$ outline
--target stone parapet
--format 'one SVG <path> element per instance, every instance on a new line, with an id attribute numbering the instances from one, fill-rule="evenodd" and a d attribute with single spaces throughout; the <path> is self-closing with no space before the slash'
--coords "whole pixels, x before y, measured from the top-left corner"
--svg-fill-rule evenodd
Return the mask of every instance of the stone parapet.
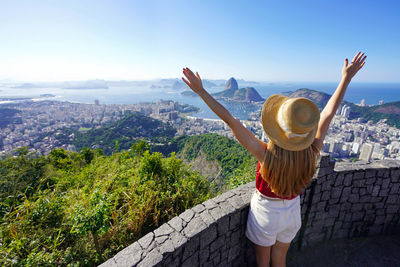
<path id="1" fill-rule="evenodd" d="M 323 154 L 320 159 L 316 173 L 310 185 L 306 188 L 301 196 L 302 227 L 293 241 L 289 253 L 293 250 L 301 250 L 313 246 L 322 241 L 363 236 L 400 233 L 400 179 L 400 161 L 376 161 L 371 164 L 349 163 L 336 163 L 330 159 L 329 155 Z M 138 240 L 101 265 L 104 266 L 255 266 L 255 257 L 252 243 L 245 236 L 246 223 L 251 196 L 255 189 L 255 183 L 251 182 L 206 201 L 184 212 Z"/>

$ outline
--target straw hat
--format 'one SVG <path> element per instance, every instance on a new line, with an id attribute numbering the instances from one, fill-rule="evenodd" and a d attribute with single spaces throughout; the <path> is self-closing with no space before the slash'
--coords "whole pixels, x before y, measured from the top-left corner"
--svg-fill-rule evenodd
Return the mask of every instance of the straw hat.
<path id="1" fill-rule="evenodd" d="M 271 95 L 265 102 L 262 109 L 261 120 L 264 130 L 273 143 L 284 149 L 292 151 L 300 151 L 310 146 L 314 140 L 320 116 L 319 110 L 315 104 L 311 100 L 304 98 L 291 98 L 280 95 Z"/>

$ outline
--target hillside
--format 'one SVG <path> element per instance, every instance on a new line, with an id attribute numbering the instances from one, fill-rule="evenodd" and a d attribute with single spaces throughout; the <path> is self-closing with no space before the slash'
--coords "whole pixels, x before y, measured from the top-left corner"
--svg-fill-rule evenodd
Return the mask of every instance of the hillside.
<path id="1" fill-rule="evenodd" d="M 347 101 L 343 102 L 351 107 L 349 119 L 354 119 L 361 118 L 366 121 L 371 120 L 375 123 L 382 119 L 386 119 L 386 122 L 388 125 L 396 127 L 400 129 L 400 101 L 383 104 L 370 107 L 368 106 L 359 106 Z M 293 92 L 285 92 L 281 94 L 291 97 L 304 97 L 313 100 L 320 109 L 323 109 L 327 103 L 331 95 L 321 92 L 309 89 L 303 88 L 297 90 Z"/>
<path id="2" fill-rule="evenodd" d="M 189 162 L 193 165 L 199 157 L 204 157 L 207 162 L 216 162 L 221 168 L 221 174 L 226 190 L 255 179 L 256 160 L 237 142 L 229 138 L 213 134 L 196 136 L 186 136 L 177 138 L 162 146 L 152 146 L 141 140 L 133 144 L 130 151 L 124 151 L 105 156 L 100 149 L 84 149 L 79 152 L 69 152 L 62 149 L 56 149 L 46 156 L 29 155 L 27 148 L 20 148 L 15 155 L 6 157 L 0 160 L 0 231 L 0 265 L 33 266 L 60 265 L 65 266 L 94 266 L 113 256 L 119 251 L 182 212 L 214 196 L 219 192 L 220 183 L 202 176 L 185 162 Z M 157 152 L 150 152 L 162 147 L 170 156 L 165 156 Z M 175 156 L 174 148 L 182 159 Z"/>
<path id="3" fill-rule="evenodd" d="M 282 95 L 283 95 L 294 98 L 295 97 L 302 97 L 307 98 L 311 100 L 321 109 L 326 105 L 331 96 L 331 95 L 321 92 L 305 88 L 301 88 L 293 92 L 292 91 L 288 92 L 283 92 Z"/>
<path id="4" fill-rule="evenodd" d="M 127 149 L 134 143 L 136 139 L 144 139 L 153 142 L 160 142 L 174 137 L 176 131 L 173 127 L 166 124 L 159 120 L 154 119 L 137 112 L 133 113 L 129 113 L 122 119 L 116 122 L 98 129 L 93 129 L 83 133 L 69 129 L 64 129 L 62 134 L 57 135 L 56 138 L 65 144 L 74 144 L 78 151 L 84 147 L 91 148 L 100 148 L 109 156 L 116 148 L 116 142 L 118 142 L 117 150 L 122 149 Z M 73 139 L 70 138 L 71 134 L 75 135 Z"/>
<path id="5" fill-rule="evenodd" d="M 122 249 L 187 209 L 213 196 L 210 184 L 198 174 L 191 171 L 182 161 L 174 156 L 164 157 L 159 153 L 149 153 L 141 143 L 136 143 L 131 152 L 126 151 L 109 156 L 105 156 L 99 151 L 85 149 L 79 153 L 56 149 L 47 156 L 36 156 L 28 153 L 26 149 L 20 149 L 16 155 L 7 157 L 0 161 L 0 232 L 0 266 L 96 266 Z"/>
<path id="6" fill-rule="evenodd" d="M 266 100 L 262 98 L 256 90 L 255 88 L 251 87 L 245 87 L 247 88 L 233 89 L 229 89 L 216 93 L 212 94 L 217 98 L 222 98 L 226 101 L 230 101 L 259 102 Z"/>
<path id="7" fill-rule="evenodd" d="M 362 118 L 367 121 L 371 120 L 375 123 L 382 119 L 386 119 L 386 124 L 396 127 L 400 129 L 400 101 L 392 102 L 380 105 L 370 107 L 366 106 L 362 107 L 354 104 L 350 105 L 351 109 L 349 119 Z"/>

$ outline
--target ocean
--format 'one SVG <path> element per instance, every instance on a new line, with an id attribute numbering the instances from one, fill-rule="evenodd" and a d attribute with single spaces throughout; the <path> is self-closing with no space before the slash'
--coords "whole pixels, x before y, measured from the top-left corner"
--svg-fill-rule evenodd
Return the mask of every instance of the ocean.
<path id="1" fill-rule="evenodd" d="M 218 118 L 199 97 L 184 96 L 181 94 L 182 90 L 174 90 L 170 88 L 149 88 L 149 86 L 121 87 L 111 87 L 108 89 L 71 89 L 49 88 L 12 88 L 4 86 L 0 88 L 0 103 L 7 103 L 4 98 L 17 97 L 30 97 L 36 100 L 51 100 L 66 101 L 84 103 L 94 103 L 95 99 L 99 100 L 100 104 L 136 104 L 142 102 L 154 102 L 159 99 L 177 101 L 193 105 L 202 108 L 200 112 L 194 115 L 198 117 L 207 118 Z M 385 103 L 389 102 L 400 101 L 400 83 L 352 83 L 348 88 L 344 99 L 350 102 L 359 103 L 364 99 L 366 105 L 377 105 L 381 99 Z M 271 95 L 283 92 L 292 91 L 301 88 L 306 88 L 332 94 L 336 88 L 337 83 L 304 83 L 272 83 L 252 85 L 259 93 L 262 97 L 266 98 Z M 244 111 L 245 107 L 238 105 L 231 105 L 228 103 L 224 103 L 234 116 L 245 119 L 246 115 Z M 207 90 L 211 93 L 222 91 L 224 87 L 214 87 Z M 42 96 L 46 94 L 55 95 L 50 97 Z M 244 86 L 239 83 L 239 88 Z"/>

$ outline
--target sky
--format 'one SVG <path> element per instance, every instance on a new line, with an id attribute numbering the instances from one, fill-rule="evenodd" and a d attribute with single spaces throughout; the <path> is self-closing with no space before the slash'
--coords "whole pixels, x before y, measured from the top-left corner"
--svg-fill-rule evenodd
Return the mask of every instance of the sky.
<path id="1" fill-rule="evenodd" d="M 255 81 L 271 82 L 282 81 L 332 82 L 340 79 L 344 58 L 352 58 L 358 50 L 365 51 L 368 55 L 365 66 L 354 79 L 360 82 L 400 82 L 400 15 L 400 1 L 322 1 L 254 1 L 196 0 L 178 1 L 174 0 L 88 1 L 71 0 L 67 1 L 10 1 L 2 0 L 0 12 L 0 81 L 51 81 L 96 79 L 119 80 L 141 80 L 180 77 L 182 68 L 187 66 L 198 72 L 205 79 L 226 79 L 233 77 Z"/>

